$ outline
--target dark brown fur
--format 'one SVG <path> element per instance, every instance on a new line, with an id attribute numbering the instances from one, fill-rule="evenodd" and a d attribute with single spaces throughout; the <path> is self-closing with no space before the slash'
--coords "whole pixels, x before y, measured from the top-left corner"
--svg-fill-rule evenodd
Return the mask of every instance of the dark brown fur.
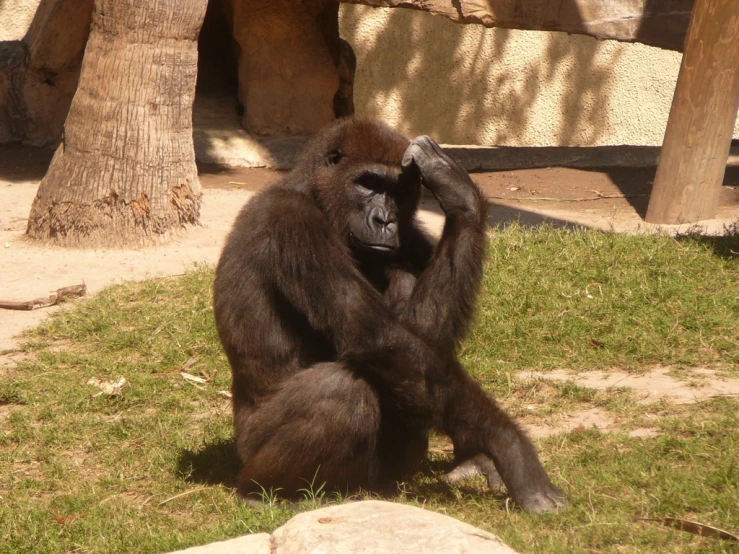
<path id="1" fill-rule="evenodd" d="M 540 512 L 564 505 L 563 495 L 552 485 L 531 443 L 458 363 L 455 350 L 469 327 L 482 274 L 487 212 L 483 195 L 465 172 L 426 136 L 411 142 L 384 125 L 363 118 L 339 121 L 317 136 L 296 168 L 279 183 L 254 197 L 238 216 L 218 264 L 214 292 L 214 307 L 218 331 L 233 371 L 233 400 L 237 450 L 244 463 L 237 488 L 241 495 L 272 488 L 291 494 L 313 482 L 331 489 L 379 488 L 413 474 L 426 454 L 429 428 L 435 427 L 451 436 L 457 460 L 492 460 L 511 494 L 525 509 Z M 447 218 L 441 239 L 436 244 L 414 222 L 422 184 L 438 198 Z"/>

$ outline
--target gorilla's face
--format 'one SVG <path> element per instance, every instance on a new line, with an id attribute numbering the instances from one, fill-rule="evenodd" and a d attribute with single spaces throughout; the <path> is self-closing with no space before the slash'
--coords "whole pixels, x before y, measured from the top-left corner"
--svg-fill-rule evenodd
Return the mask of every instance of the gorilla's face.
<path id="1" fill-rule="evenodd" d="M 366 126 L 356 122 L 350 128 L 340 126 L 329 136 L 321 137 L 322 154 L 312 159 L 312 192 L 316 201 L 341 235 L 345 236 L 350 247 L 358 254 L 372 254 L 393 255 L 400 247 L 404 228 L 410 228 L 421 194 L 420 175 L 401 171 L 401 161 L 409 141 L 395 131 L 375 124 Z M 383 144 L 383 148 L 373 149 L 367 144 Z"/>
<path id="2" fill-rule="evenodd" d="M 348 231 L 352 246 L 361 250 L 367 250 L 379 253 L 392 253 L 400 247 L 398 228 L 400 215 L 397 195 L 398 187 L 398 172 L 379 165 L 365 167 L 362 172 L 351 184 L 346 192 L 351 198 L 352 209 L 349 215 Z"/>

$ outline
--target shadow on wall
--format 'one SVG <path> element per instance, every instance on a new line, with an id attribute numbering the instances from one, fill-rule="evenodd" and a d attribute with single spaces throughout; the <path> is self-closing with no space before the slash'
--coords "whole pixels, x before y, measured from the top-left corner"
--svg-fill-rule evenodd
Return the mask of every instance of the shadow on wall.
<path id="1" fill-rule="evenodd" d="M 543 41 L 539 33 L 489 29 L 476 25 L 460 25 L 431 14 L 402 9 L 380 9 L 342 4 L 342 36 L 354 46 L 358 60 L 355 84 L 355 103 L 358 112 L 382 118 L 410 135 L 424 133 L 433 135 L 441 142 L 453 144 L 528 145 L 596 145 L 607 130 L 608 106 L 614 81 L 611 69 L 621 55 L 621 50 L 587 37 L 571 37 L 563 41 L 564 33 L 547 33 Z"/>

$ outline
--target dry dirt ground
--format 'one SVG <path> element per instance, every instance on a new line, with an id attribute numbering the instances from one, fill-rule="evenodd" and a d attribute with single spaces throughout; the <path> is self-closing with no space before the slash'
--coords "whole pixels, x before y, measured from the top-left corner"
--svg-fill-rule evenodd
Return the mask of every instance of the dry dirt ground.
<path id="1" fill-rule="evenodd" d="M 113 283 L 156 276 L 181 274 L 195 264 L 216 262 L 224 239 L 237 212 L 253 193 L 280 176 L 280 172 L 264 169 L 230 169 L 213 166 L 201 166 L 201 178 L 205 191 L 200 226 L 184 233 L 165 245 L 131 250 L 69 250 L 35 244 L 24 237 L 28 213 L 38 185 L 50 161 L 51 151 L 5 146 L 0 151 L 0 300 L 29 300 L 47 295 L 59 288 L 84 282 L 92 294 Z M 583 226 L 627 232 L 647 232 L 655 229 L 643 221 L 655 168 L 598 168 L 586 169 L 548 168 L 476 173 L 474 177 L 494 203 L 490 213 L 491 224 L 518 221 L 528 226 L 546 221 L 563 226 Z M 682 401 L 692 401 L 710 394 L 739 394 L 739 380 L 718 379 L 709 372 L 696 369 L 697 382 L 685 383 L 668 376 L 664 368 L 657 368 L 647 375 L 636 378 L 616 373 L 570 375 L 566 372 L 521 376 L 525 378 L 569 379 L 588 387 L 628 386 L 644 394 L 645 399 L 666 396 Z M 37 324 L 57 308 L 30 311 L 0 310 L 0 370 L 10 371 L 20 354 L 16 352 L 18 332 Z M 716 233 L 739 218 L 739 167 L 728 167 L 716 220 L 702 222 L 705 232 Z M 590 410 L 543 428 L 531 428 L 532 434 L 543 435 L 580 426 L 594 426 L 607 431 L 615 425 L 606 415 Z M 433 200 L 426 198 L 421 218 L 431 230 L 439 232 L 444 218 Z M 684 226 L 664 228 L 667 232 L 684 231 Z"/>

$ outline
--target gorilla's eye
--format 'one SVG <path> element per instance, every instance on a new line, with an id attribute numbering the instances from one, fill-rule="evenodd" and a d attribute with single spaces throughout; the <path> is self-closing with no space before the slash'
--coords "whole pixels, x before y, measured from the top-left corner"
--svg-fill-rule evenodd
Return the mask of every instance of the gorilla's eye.
<path id="1" fill-rule="evenodd" d="M 326 160 L 328 165 L 337 165 L 345 156 L 343 152 L 339 149 L 335 149 L 328 153 Z"/>

